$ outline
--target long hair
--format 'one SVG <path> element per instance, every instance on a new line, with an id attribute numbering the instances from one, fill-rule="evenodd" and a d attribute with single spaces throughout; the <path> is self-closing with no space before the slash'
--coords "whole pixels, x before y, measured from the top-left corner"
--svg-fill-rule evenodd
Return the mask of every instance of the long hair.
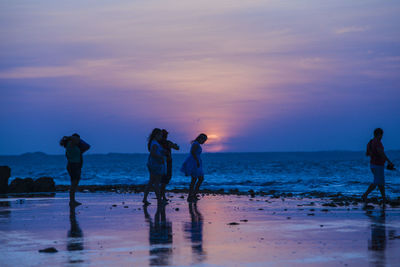
<path id="1" fill-rule="evenodd" d="M 191 141 L 192 144 L 197 141 L 198 143 L 199 141 L 199 140 L 203 138 L 207 139 L 208 138 L 206 134 L 202 133 L 200 134 L 196 137 L 197 138 Z"/>
<path id="2" fill-rule="evenodd" d="M 151 143 L 155 137 L 157 135 L 163 132 L 162 131 L 162 130 L 158 128 L 154 128 L 148 138 L 148 144 L 147 142 L 148 151 L 152 150 L 151 149 Z"/>
<path id="3" fill-rule="evenodd" d="M 59 142 L 60 146 L 64 147 L 65 148 L 70 140 L 71 140 L 71 137 L 69 136 L 63 136 L 61 140 Z"/>

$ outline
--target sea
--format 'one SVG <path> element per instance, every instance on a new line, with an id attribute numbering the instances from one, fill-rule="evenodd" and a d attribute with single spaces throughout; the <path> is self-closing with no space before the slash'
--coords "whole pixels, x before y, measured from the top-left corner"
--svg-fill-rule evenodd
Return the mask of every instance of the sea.
<path id="1" fill-rule="evenodd" d="M 297 195 L 310 192 L 333 193 L 340 193 L 344 195 L 356 195 L 364 192 L 373 179 L 369 166 L 369 159 L 365 156 L 365 152 L 347 151 L 328 151 L 326 152 L 277 152 L 255 153 L 204 153 L 202 156 L 205 174 L 205 178 L 202 188 L 228 191 L 232 189 L 246 192 L 250 190 L 267 192 L 271 190 L 281 193 L 290 193 Z M 146 165 L 148 154 L 128 154 L 110 153 L 108 154 L 85 154 L 82 175 L 81 184 L 88 185 L 146 184 L 149 176 Z M 39 152 L 12 156 L 0 156 L 0 165 L 6 165 L 12 168 L 10 181 L 15 178 L 26 178 L 53 177 L 57 185 L 67 185 L 70 181 L 66 168 L 66 159 L 64 155 L 52 155 Z M 180 172 L 180 168 L 188 154 L 173 154 L 173 176 L 168 188 L 188 188 L 191 177 L 186 177 Z M 387 196 L 400 197 L 400 169 L 393 171 L 385 170 Z M 400 151 L 388 151 L 387 155 L 394 162 L 396 166 L 400 166 Z M 378 195 L 377 189 L 373 194 Z"/>

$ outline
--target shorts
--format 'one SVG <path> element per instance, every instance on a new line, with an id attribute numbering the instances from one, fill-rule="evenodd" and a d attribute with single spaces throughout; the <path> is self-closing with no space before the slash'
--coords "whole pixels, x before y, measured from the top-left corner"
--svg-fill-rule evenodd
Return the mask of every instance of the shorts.
<path id="1" fill-rule="evenodd" d="M 71 178 L 71 181 L 77 181 L 79 182 L 81 178 L 81 170 L 82 164 L 80 163 L 68 163 L 67 166 L 67 170 Z"/>
<path id="2" fill-rule="evenodd" d="M 370 165 L 374 178 L 373 184 L 377 185 L 381 185 L 384 186 L 385 184 L 384 170 L 384 166 L 379 165 L 375 165 L 372 164 Z"/>

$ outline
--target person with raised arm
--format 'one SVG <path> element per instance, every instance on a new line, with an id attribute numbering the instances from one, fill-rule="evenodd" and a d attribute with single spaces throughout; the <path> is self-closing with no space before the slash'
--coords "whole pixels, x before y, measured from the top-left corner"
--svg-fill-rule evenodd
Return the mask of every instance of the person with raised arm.
<path id="1" fill-rule="evenodd" d="M 167 130 L 163 129 L 162 132 L 162 139 L 160 143 L 162 147 L 163 147 L 166 154 L 166 174 L 162 176 L 161 182 L 161 186 L 160 191 L 161 197 L 164 203 L 166 204 L 168 203 L 168 199 L 166 197 L 165 193 L 166 187 L 170 181 L 172 177 L 172 149 L 177 150 L 179 150 L 179 146 L 175 143 L 174 143 L 167 139 L 169 134 Z"/>
<path id="2" fill-rule="evenodd" d="M 74 207 L 81 205 L 81 203 L 75 200 L 75 194 L 78 188 L 79 183 L 81 178 L 81 173 L 83 161 L 83 153 L 87 151 L 91 147 L 87 143 L 82 140 L 79 135 L 75 133 L 71 136 L 64 136 L 60 141 L 60 145 L 64 147 L 66 152 L 66 157 L 68 162 L 67 167 L 68 174 L 70 175 L 71 181 L 71 185 L 69 195 L 70 195 L 70 199 L 69 206 Z"/>

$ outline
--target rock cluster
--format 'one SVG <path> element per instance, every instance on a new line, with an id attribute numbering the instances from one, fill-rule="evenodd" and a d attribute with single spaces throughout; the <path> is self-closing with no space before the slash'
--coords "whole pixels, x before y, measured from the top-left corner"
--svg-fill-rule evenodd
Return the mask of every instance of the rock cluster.
<path id="1" fill-rule="evenodd" d="M 14 179 L 10 184 L 8 190 L 9 193 L 22 193 L 43 192 L 54 192 L 56 189 L 54 180 L 50 177 L 42 177 L 35 180 L 31 178 L 27 178 L 23 179 L 19 178 Z"/>
<path id="2" fill-rule="evenodd" d="M 11 175 L 11 169 L 7 166 L 0 166 L 0 194 L 5 194 L 7 193 L 8 183 L 9 178 Z"/>

